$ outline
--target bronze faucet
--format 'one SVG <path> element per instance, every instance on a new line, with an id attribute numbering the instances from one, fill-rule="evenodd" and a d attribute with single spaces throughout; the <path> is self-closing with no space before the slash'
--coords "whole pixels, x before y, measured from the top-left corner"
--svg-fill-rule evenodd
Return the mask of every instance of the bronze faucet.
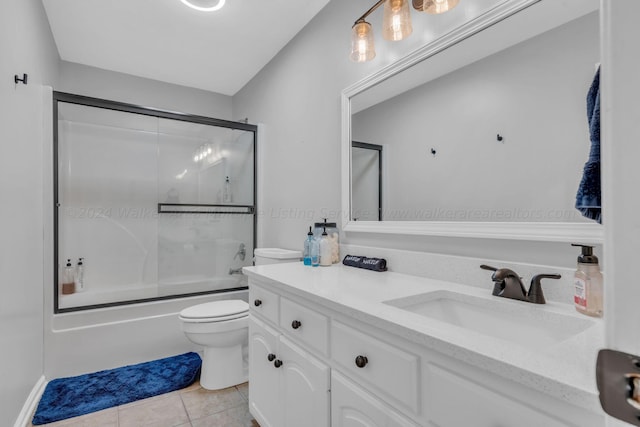
<path id="1" fill-rule="evenodd" d="M 512 270 L 504 268 L 499 269 L 486 265 L 481 265 L 480 268 L 487 270 L 493 271 L 492 279 L 494 283 L 493 295 L 508 298 L 524 301 L 537 304 L 546 304 L 541 285 L 541 280 L 546 278 L 553 279 L 560 279 L 562 275 L 556 274 L 540 274 L 533 276 L 529 290 L 526 291 L 520 277 Z"/>

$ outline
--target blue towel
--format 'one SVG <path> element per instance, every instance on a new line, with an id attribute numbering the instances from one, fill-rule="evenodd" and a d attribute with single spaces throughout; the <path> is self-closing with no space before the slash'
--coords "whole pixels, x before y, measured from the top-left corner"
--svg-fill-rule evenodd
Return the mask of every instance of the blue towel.
<path id="1" fill-rule="evenodd" d="M 575 206 L 585 217 L 596 221 L 602 224 L 601 211 L 601 191 L 600 168 L 600 87 L 599 80 L 600 69 L 598 68 L 591 86 L 587 95 L 587 116 L 590 134 L 591 146 L 589 158 L 584 167 L 583 175 L 577 193 Z"/>

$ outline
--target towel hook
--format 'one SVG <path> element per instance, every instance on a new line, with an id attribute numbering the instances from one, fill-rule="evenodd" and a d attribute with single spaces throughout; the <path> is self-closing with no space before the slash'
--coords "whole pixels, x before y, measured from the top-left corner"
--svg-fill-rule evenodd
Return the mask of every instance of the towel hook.
<path id="1" fill-rule="evenodd" d="M 20 82 L 21 82 L 26 85 L 27 85 L 28 79 L 28 75 L 25 73 L 24 72 L 22 78 L 19 78 L 19 75 L 14 75 L 14 80 L 15 84 L 18 84 Z"/>
<path id="2" fill-rule="evenodd" d="M 497 136 L 497 141 L 502 142 L 504 138 L 503 137 L 503 136 L 498 133 Z"/>

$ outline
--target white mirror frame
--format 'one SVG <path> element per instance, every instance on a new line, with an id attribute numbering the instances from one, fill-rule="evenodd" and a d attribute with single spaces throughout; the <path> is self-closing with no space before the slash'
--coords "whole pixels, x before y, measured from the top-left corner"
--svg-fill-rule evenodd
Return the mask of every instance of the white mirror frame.
<path id="1" fill-rule="evenodd" d="M 513 0 L 499 6 L 469 23 L 464 24 L 447 34 L 420 48 L 343 90 L 341 95 L 342 113 L 341 154 L 341 180 L 343 221 L 342 226 L 344 233 L 375 233 L 405 235 L 417 235 L 535 241 L 562 242 L 575 242 L 601 244 L 604 240 L 604 229 L 601 225 L 594 223 L 526 222 L 460 222 L 438 221 L 352 221 L 351 214 L 351 98 L 414 65 L 419 63 L 528 7 L 542 0 Z"/>

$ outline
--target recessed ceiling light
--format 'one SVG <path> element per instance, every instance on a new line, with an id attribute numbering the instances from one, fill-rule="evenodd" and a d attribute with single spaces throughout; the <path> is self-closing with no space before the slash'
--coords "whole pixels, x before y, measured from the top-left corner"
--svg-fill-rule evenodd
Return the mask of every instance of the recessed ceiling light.
<path id="1" fill-rule="evenodd" d="M 214 11 L 221 9 L 224 5 L 226 0 L 181 0 L 182 3 L 190 7 L 199 11 L 209 12 Z"/>

